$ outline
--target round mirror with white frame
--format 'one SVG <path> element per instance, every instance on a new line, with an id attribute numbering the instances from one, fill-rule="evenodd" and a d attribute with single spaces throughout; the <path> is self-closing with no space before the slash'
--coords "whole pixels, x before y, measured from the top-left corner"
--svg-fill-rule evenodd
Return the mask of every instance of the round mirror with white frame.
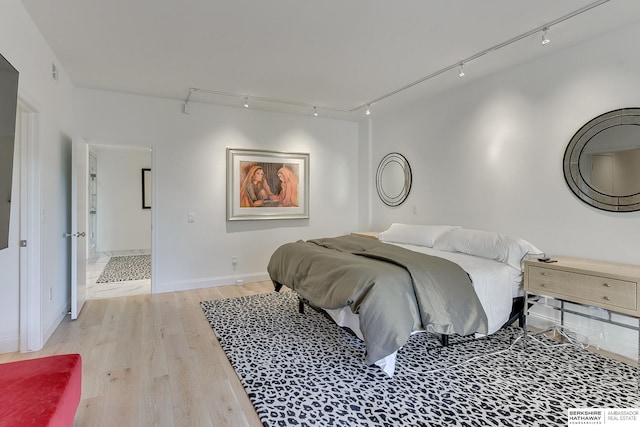
<path id="1" fill-rule="evenodd" d="M 383 157 L 378 166 L 376 177 L 376 189 L 381 200 L 388 206 L 399 206 L 405 201 L 409 194 L 412 183 L 412 175 L 409 163 L 405 157 L 400 153 L 390 153 Z"/>
<path id="2" fill-rule="evenodd" d="M 601 210 L 616 212 L 640 211 L 640 108 L 624 108 L 605 113 L 591 120 L 579 129 L 570 141 L 566 149 L 563 162 L 564 177 L 572 192 L 582 201 Z"/>

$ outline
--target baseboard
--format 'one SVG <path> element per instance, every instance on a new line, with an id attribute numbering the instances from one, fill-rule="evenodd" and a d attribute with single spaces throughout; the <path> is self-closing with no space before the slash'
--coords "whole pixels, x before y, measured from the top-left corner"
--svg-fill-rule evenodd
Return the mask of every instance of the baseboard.
<path id="1" fill-rule="evenodd" d="M 19 336 L 9 337 L 0 338 L 0 354 L 18 352 L 19 350 Z"/>
<path id="2" fill-rule="evenodd" d="M 43 348 L 47 342 L 60 324 L 69 313 L 70 309 L 70 304 L 66 304 L 62 308 L 61 306 L 55 314 L 48 322 L 45 326 L 43 330 Z"/>
<path id="3" fill-rule="evenodd" d="M 232 285 L 242 281 L 241 283 L 246 283 L 263 281 L 267 281 L 271 280 L 267 273 L 253 273 L 251 274 L 239 274 L 231 276 L 224 276 L 212 278 L 207 278 L 195 280 L 181 281 L 176 281 L 161 283 L 153 282 L 153 293 L 160 293 L 182 291 L 212 287 Z"/>
<path id="4" fill-rule="evenodd" d="M 40 351 L 46 344 L 46 343 L 67 314 L 69 310 L 68 304 L 65 304 L 65 306 L 61 308 L 57 312 L 43 329 L 42 334 L 42 347 L 29 350 L 31 351 Z M 0 338 L 0 354 L 5 353 L 20 352 L 20 339 L 19 335 L 14 337 L 10 337 Z"/>

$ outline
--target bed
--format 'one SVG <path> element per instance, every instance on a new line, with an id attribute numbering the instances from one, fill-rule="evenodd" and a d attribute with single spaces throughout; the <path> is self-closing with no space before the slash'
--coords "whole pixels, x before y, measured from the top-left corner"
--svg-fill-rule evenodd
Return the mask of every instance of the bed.
<path id="1" fill-rule="evenodd" d="M 312 307 L 324 310 L 338 325 L 348 327 L 365 342 L 366 349 L 365 362 L 378 365 L 390 376 L 395 371 L 395 352 L 404 345 L 412 333 L 427 331 L 445 338 L 452 334 L 482 336 L 491 334 L 514 320 L 514 302 L 522 300 L 522 260 L 528 256 L 539 256 L 543 253 L 529 242 L 502 234 L 453 226 L 399 224 L 394 222 L 389 229 L 381 233 L 378 240 L 352 235 L 293 242 L 282 245 L 272 255 L 268 265 L 268 272 L 277 290 L 284 285 L 290 288 Z"/>

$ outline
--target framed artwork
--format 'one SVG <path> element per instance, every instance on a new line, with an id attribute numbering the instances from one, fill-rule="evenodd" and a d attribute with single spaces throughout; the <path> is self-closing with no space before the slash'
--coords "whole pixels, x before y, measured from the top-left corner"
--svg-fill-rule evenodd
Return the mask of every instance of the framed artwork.
<path id="1" fill-rule="evenodd" d="M 243 220 L 304 219 L 309 217 L 309 153 L 288 153 L 272 151 L 227 148 L 227 221 Z"/>
<path id="2" fill-rule="evenodd" d="M 151 209 L 151 169 L 143 168 L 142 171 L 142 209 Z"/>

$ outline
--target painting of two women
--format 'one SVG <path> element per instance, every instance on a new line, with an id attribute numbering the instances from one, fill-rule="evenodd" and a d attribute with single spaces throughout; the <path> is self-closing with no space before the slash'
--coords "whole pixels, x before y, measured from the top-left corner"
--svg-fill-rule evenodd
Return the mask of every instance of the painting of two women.
<path id="1" fill-rule="evenodd" d="M 240 182 L 240 207 L 299 207 L 298 201 L 299 165 L 295 164 L 243 162 L 240 162 L 240 169 L 241 173 Z"/>

